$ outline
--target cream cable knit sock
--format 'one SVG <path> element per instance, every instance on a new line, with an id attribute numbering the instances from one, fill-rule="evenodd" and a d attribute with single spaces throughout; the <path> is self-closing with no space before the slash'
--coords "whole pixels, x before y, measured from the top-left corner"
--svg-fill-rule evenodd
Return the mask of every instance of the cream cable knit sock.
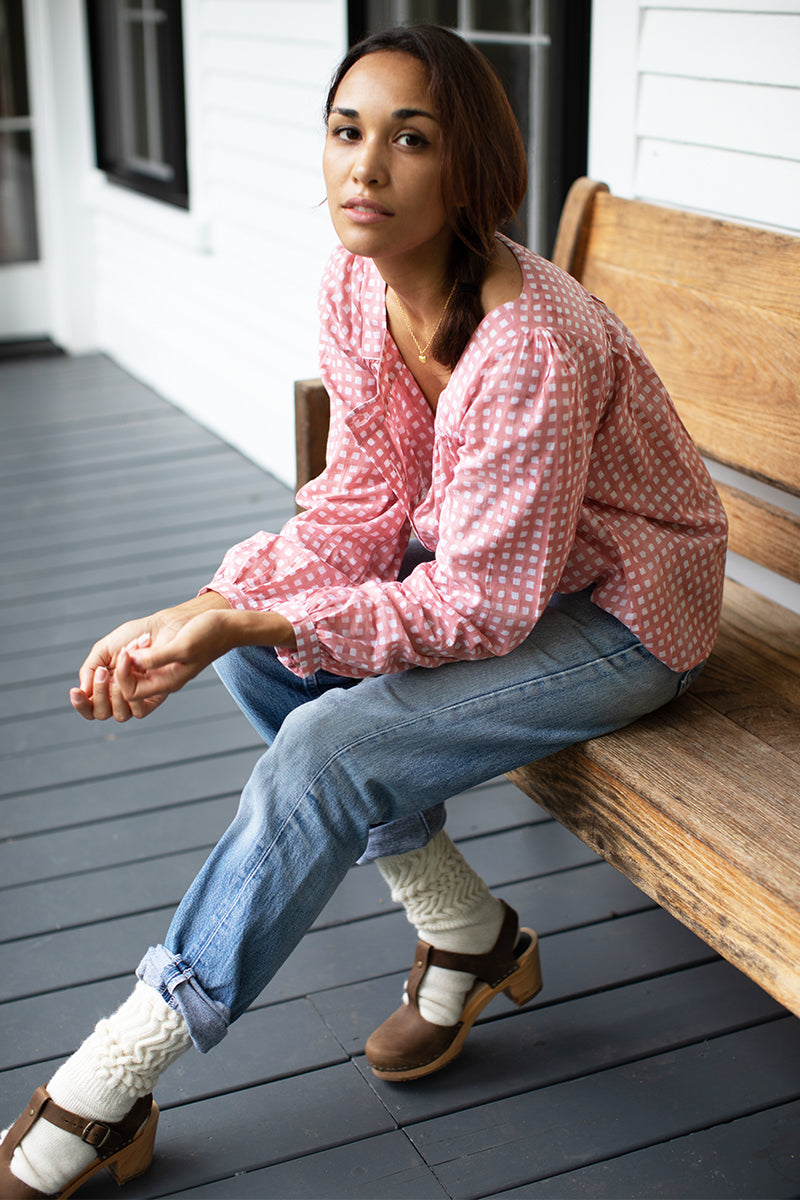
<path id="1" fill-rule="evenodd" d="M 137 1100 L 151 1092 L 158 1078 L 192 1043 L 183 1016 L 167 1004 L 156 990 L 140 981 L 127 1001 L 110 1017 L 99 1022 L 92 1033 L 50 1080 L 47 1090 L 56 1103 L 70 1111 L 90 1119 L 116 1122 L 126 1114 Z M 58 1193 L 70 1179 L 89 1165 L 95 1157 L 93 1149 L 75 1136 L 40 1119 L 30 1130 L 14 1153 L 11 1164 L 12 1173 L 30 1186 L 46 1194 Z"/>
<path id="2" fill-rule="evenodd" d="M 424 847 L 404 854 L 376 859 L 377 864 L 391 891 L 392 899 L 403 904 L 408 920 L 416 928 L 418 937 L 439 949 L 455 952 L 486 953 L 495 944 L 503 919 L 502 904 L 492 896 L 484 882 L 469 865 L 443 829 Z M 453 1025 L 459 1020 L 467 994 L 475 982 L 475 976 L 430 965 L 418 988 L 418 1007 L 423 1018 L 437 1025 Z"/>

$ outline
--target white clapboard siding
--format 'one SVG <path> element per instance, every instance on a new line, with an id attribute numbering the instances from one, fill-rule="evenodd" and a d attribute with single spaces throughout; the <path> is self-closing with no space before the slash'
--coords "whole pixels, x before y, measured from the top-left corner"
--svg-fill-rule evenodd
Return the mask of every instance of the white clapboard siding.
<path id="1" fill-rule="evenodd" d="M 704 147 L 710 147 L 781 159 L 800 161 L 800 88 L 699 79 L 645 73 L 640 83 L 638 125 L 639 136 Z"/>
<path id="2" fill-rule="evenodd" d="M 787 229 L 800 225 L 800 162 L 745 154 L 703 146 L 696 146 L 644 138 L 640 140 L 636 176 L 637 190 L 642 197 L 681 207 L 685 206 L 685 179 L 692 178 L 692 208 L 758 225 L 764 225 Z"/>
<path id="3" fill-rule="evenodd" d="M 797 0 L 703 0 L 699 3 L 683 0 L 659 0 L 653 7 L 661 9 L 701 9 L 707 11 L 722 11 L 756 13 L 768 12 L 773 13 L 798 13 Z"/>
<path id="4" fill-rule="evenodd" d="M 632 191 L 637 197 L 684 206 L 751 223 L 800 230 L 800 5 L 759 4 L 711 5 L 704 0 L 685 0 L 682 5 L 655 1 L 641 4 L 638 45 L 631 68 L 638 79 L 635 125 L 628 135 L 635 143 Z"/>
<path id="5" fill-rule="evenodd" d="M 798 51 L 800 47 L 800 11 L 780 13 L 753 2 L 750 12 L 708 11 L 704 2 L 685 4 L 681 9 L 663 8 L 658 4 L 643 5 L 640 45 L 639 70 L 644 73 L 651 71 L 686 77 L 793 86 L 798 86 Z"/>
<path id="6" fill-rule="evenodd" d="M 324 201 L 321 161 L 323 141 L 322 108 L 330 75 L 345 46 L 345 0 L 184 0 L 184 22 L 191 209 L 183 237 L 152 222 L 152 201 L 134 196 L 126 207 L 100 196 L 94 218 L 94 260 L 98 344 L 130 370 L 286 482 L 294 477 L 293 380 L 318 372 L 316 293 L 323 264 L 334 242 Z M 181 214 L 176 214 L 175 229 L 181 231 Z"/>
<path id="7" fill-rule="evenodd" d="M 260 77 L 263 73 L 271 71 L 275 76 L 289 80 L 287 70 L 287 55 L 285 43 L 275 44 L 268 40 L 237 38 L 222 35 L 206 29 L 205 34 L 204 60 L 209 70 L 229 71 L 232 75 L 239 74 Z M 325 83 L 333 68 L 326 45 L 319 42 L 309 42 L 302 45 L 302 77 L 313 88 L 317 81 Z M 253 0 L 253 8 L 262 2 L 272 4 L 275 0 Z M 290 4 L 292 0 L 282 0 L 283 3 Z M 292 48 L 297 53 L 297 45 Z M 331 0 L 320 0 L 327 3 Z"/>

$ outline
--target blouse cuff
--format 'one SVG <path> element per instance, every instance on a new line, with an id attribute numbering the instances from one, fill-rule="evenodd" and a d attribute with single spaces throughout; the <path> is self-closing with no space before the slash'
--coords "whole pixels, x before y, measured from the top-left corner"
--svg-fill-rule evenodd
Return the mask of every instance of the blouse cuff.
<path id="1" fill-rule="evenodd" d="M 210 591 L 214 591 L 225 598 L 233 609 L 250 610 L 255 606 L 248 600 L 246 592 L 222 580 L 214 579 L 208 584 L 200 588 L 196 595 L 200 596 Z"/>
<path id="2" fill-rule="evenodd" d="M 296 648 L 292 650 L 278 649 L 278 656 L 282 663 L 294 672 L 305 678 L 312 676 L 322 667 L 322 652 L 313 621 L 304 607 L 298 600 L 279 603 L 273 610 L 288 619 L 295 632 Z"/>

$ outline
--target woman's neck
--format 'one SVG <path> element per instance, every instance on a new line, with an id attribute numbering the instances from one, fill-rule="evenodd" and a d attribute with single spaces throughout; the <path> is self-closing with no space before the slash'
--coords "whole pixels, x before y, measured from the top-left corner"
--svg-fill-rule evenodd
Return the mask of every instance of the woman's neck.
<path id="1" fill-rule="evenodd" d="M 387 327 L 405 363 L 431 408 L 435 412 L 439 396 L 449 380 L 451 372 L 434 358 L 430 352 L 452 296 L 454 281 L 415 278 L 401 281 L 393 275 L 393 282 L 387 281 L 386 298 Z"/>

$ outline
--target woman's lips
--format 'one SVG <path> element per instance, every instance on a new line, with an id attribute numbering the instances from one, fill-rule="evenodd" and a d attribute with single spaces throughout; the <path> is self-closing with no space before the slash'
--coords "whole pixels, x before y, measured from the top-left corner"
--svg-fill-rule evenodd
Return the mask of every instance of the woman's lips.
<path id="1" fill-rule="evenodd" d="M 392 216 L 391 212 L 376 201 L 360 197 L 354 197 L 344 203 L 343 208 L 351 220 L 359 224 L 370 224 L 380 222 Z"/>

